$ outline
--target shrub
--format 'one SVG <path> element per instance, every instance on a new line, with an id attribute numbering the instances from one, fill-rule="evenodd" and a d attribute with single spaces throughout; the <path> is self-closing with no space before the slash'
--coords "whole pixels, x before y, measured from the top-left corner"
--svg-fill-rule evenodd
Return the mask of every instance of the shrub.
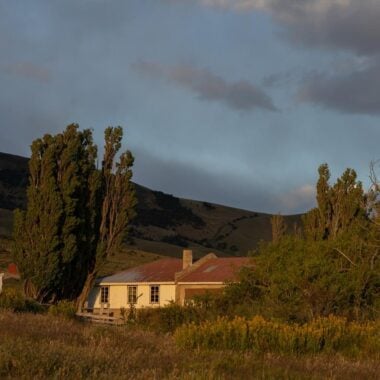
<path id="1" fill-rule="evenodd" d="M 159 308 L 147 308 L 138 310 L 137 315 L 136 323 L 140 326 L 156 332 L 173 332 L 180 326 L 186 323 L 196 322 L 198 323 L 206 318 L 206 317 L 200 308 L 194 305 L 190 304 L 183 306 L 173 303 Z"/>
<path id="2" fill-rule="evenodd" d="M 314 354 L 323 352 L 330 353 L 338 352 L 351 356 L 357 356 L 360 352 L 379 353 L 380 343 L 380 321 L 363 323 L 349 322 L 344 318 L 332 316 L 325 318 L 319 318 L 305 324 L 290 324 L 268 321 L 259 316 L 257 316 L 250 320 L 238 317 L 230 321 L 225 318 L 220 318 L 213 322 L 207 321 L 198 325 L 191 323 L 178 328 L 175 333 L 176 343 L 182 347 L 193 348 L 250 350 L 261 353 L 273 352 L 283 354 Z"/>
<path id="3" fill-rule="evenodd" d="M 50 315 L 57 316 L 61 316 L 65 318 L 71 319 L 75 317 L 76 313 L 76 308 L 73 302 L 72 302 L 66 300 L 62 300 L 56 304 L 49 307 L 48 312 Z"/>
<path id="4" fill-rule="evenodd" d="M 44 307 L 35 301 L 30 299 L 26 299 L 23 294 L 19 291 L 15 289 L 11 288 L 4 288 L 0 296 L 0 309 L 9 310 L 15 312 L 27 312 L 38 313 L 44 311 Z"/>

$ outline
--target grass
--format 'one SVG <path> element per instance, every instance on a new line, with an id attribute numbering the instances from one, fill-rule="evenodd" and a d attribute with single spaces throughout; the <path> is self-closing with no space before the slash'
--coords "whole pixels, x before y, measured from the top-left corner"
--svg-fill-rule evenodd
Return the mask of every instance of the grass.
<path id="1" fill-rule="evenodd" d="M 154 333 L 126 327 L 110 327 L 98 326 L 48 315 L 19 314 L 1 311 L 0 316 L 0 378 L 37 379 L 55 378 L 64 379 L 106 379 L 110 378 L 159 379 L 283 379 L 376 379 L 380 370 L 379 362 L 371 359 L 349 360 L 339 355 L 312 355 L 299 357 L 274 354 L 256 354 L 252 352 L 235 352 L 231 350 L 221 350 L 185 349 L 177 347 L 171 335 Z"/>
<path id="2" fill-rule="evenodd" d="M 318 318 L 302 325 L 268 321 L 258 315 L 249 320 L 237 316 L 232 320 L 223 317 L 213 321 L 205 321 L 198 325 L 191 323 L 179 327 L 175 333 L 176 342 L 181 346 L 192 348 L 207 348 L 230 349 L 241 351 L 248 350 L 263 353 L 269 352 L 273 353 L 303 355 L 307 354 L 328 353 L 332 354 L 339 353 L 352 358 L 371 357 L 380 361 L 380 320 L 369 322 L 350 322 L 344 318 L 333 316 Z"/>

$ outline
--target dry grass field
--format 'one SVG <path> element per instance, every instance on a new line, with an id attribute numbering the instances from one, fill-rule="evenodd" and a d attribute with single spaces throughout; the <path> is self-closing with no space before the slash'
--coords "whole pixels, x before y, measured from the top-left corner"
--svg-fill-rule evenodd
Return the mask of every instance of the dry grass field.
<path id="1" fill-rule="evenodd" d="M 254 354 L 250 352 L 238 352 L 223 350 L 181 349 L 176 346 L 172 336 L 168 334 L 164 335 L 125 326 L 113 327 L 98 326 L 48 315 L 16 314 L 2 311 L 0 315 L 0 378 L 9 379 L 45 379 L 49 378 L 64 379 L 212 379 L 367 379 L 379 379 L 380 364 L 375 360 L 351 360 L 338 355 L 284 356 L 272 354 Z"/>

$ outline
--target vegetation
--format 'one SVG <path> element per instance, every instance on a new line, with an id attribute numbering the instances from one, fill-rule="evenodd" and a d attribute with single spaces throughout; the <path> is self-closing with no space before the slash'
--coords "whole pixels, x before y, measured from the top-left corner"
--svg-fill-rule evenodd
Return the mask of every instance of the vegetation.
<path id="1" fill-rule="evenodd" d="M 17 210 L 15 214 L 14 231 L 15 246 L 14 257 L 25 283 L 25 294 L 39 302 L 54 302 L 64 299 L 78 299 L 78 306 L 83 304 L 105 259 L 119 249 L 129 222 L 133 216 L 135 197 L 131 182 L 133 158 L 129 150 L 121 155 L 119 161 L 115 164 L 115 157 L 121 147 L 122 131 L 121 127 L 105 129 L 105 139 L 104 156 L 101 170 L 96 169 L 97 149 L 93 142 L 91 130 L 79 131 L 78 125 L 72 124 L 62 133 L 55 136 L 48 135 L 34 141 L 32 145 L 32 154 L 29 164 L 30 175 L 27 196 L 27 211 Z"/>
<path id="2" fill-rule="evenodd" d="M 172 336 L 132 328 L 96 326 L 50 315 L 18 314 L 0 311 L 0 378 L 44 379 L 48 378 L 71 379 L 93 379 L 122 378 L 145 379 L 149 378 L 164 379 L 224 379 L 247 378 L 284 379 L 378 379 L 379 362 L 376 358 L 350 359 L 334 354 L 321 354 L 300 356 L 271 353 L 260 354 L 250 351 L 243 353 L 234 350 L 214 348 L 210 350 L 202 348 L 195 350 L 187 348 L 177 347 Z"/>
<path id="3" fill-rule="evenodd" d="M 15 221 L 15 258 L 25 281 L 26 298 L 16 289 L 6 287 L 0 299 L 0 377 L 43 378 L 49 377 L 70 378 L 104 378 L 129 376 L 135 378 L 241 378 L 245 377 L 302 378 L 376 378 L 379 370 L 380 350 L 380 238 L 379 187 L 373 171 L 374 189 L 366 195 L 354 171 L 348 168 L 332 186 L 327 164 L 320 165 L 317 186 L 317 206 L 303 217 L 302 231 L 297 226 L 291 234 L 289 225 L 281 215 L 271 217 L 272 242 L 262 242 L 256 250 L 251 252 L 253 266 L 240 271 L 240 282 L 230 283 L 218 294 L 199 296 L 183 307 L 174 304 L 158 309 L 137 310 L 133 307 L 122 310 L 125 326 L 109 328 L 91 326 L 75 319 L 76 305 L 83 305 L 96 276 L 119 265 L 120 246 L 127 227 L 134 213 L 135 194 L 130 181 L 133 158 L 129 152 L 122 154 L 116 166 L 114 161 L 121 144 L 122 132 L 121 128 L 107 128 L 105 135 L 105 153 L 101 170 L 96 169 L 96 150 L 90 130 L 80 132 L 77 125 L 71 125 L 61 134 L 37 140 L 32 145 L 27 211 L 17 211 Z M 182 225 L 186 220 L 195 230 L 206 226 L 204 220 L 174 197 L 154 191 L 155 208 L 149 213 L 153 226 L 164 228 Z M 237 251 L 238 247 L 226 241 L 248 217 L 240 216 L 214 230 L 213 241 L 219 249 Z M 185 247 L 191 239 L 173 229 L 161 240 Z M 148 206 L 142 205 L 144 211 L 134 227 L 147 223 Z M 204 203 L 198 212 L 217 213 L 216 207 Z M 47 310 L 34 301 L 54 303 Z M 106 260 L 118 252 L 114 263 Z M 138 254 L 130 260 L 144 260 Z M 209 242 L 202 234 L 199 239 Z"/>
<path id="4" fill-rule="evenodd" d="M 369 197 L 364 193 L 361 183 L 356 181 L 356 173 L 350 169 L 346 170 L 333 186 L 328 183 L 330 175 L 327 165 L 322 165 L 319 169 L 319 178 L 317 186 L 317 207 L 304 216 L 304 236 L 298 234 L 284 235 L 281 221 L 278 216 L 273 221 L 274 230 L 273 241 L 269 243 L 262 243 L 259 249 L 252 253 L 254 265 L 253 269 L 247 269 L 241 272 L 240 282 L 229 286 L 226 290 L 225 297 L 232 306 L 238 301 L 250 306 L 250 313 L 260 314 L 268 318 L 276 318 L 286 321 L 306 322 L 315 318 L 334 314 L 357 320 L 378 318 L 380 314 L 380 262 L 379 258 L 380 248 L 378 244 L 380 233 L 377 222 L 378 215 L 371 212 Z"/>
<path id="5" fill-rule="evenodd" d="M 272 235 L 272 240 L 273 242 L 277 242 L 285 235 L 287 228 L 284 218 L 281 214 L 276 214 L 278 215 L 273 215 L 271 219 Z"/>
<path id="6" fill-rule="evenodd" d="M 380 360 L 380 322 L 369 322 L 361 324 L 353 322 L 349 323 L 346 319 L 332 316 L 325 318 L 318 318 L 302 325 L 281 323 L 266 320 L 257 316 L 250 320 L 238 317 L 232 320 L 225 318 L 220 318 L 215 321 L 205 321 L 199 325 L 189 324 L 179 327 L 175 333 L 176 342 L 182 347 L 191 348 L 224 349 L 239 350 L 249 350 L 259 353 L 293 354 L 298 355 L 324 353 L 341 353 L 350 357 L 372 357 Z"/>
<path id="7" fill-rule="evenodd" d="M 31 299 L 26 299 L 20 291 L 16 288 L 4 288 L 0 296 L 0 310 L 6 310 L 17 313 L 24 312 L 41 313 L 46 309 L 35 301 Z"/>

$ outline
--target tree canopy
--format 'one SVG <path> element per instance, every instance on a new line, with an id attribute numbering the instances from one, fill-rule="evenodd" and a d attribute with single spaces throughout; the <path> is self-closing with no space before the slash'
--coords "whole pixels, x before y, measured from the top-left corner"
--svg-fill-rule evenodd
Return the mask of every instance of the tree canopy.
<path id="1" fill-rule="evenodd" d="M 131 179 L 132 175 L 133 155 L 128 151 L 122 153 L 116 164 L 115 157 L 120 149 L 123 132 L 121 127 L 108 127 L 105 132 L 104 156 L 101 167 L 97 169 L 97 148 L 93 141 L 92 132 L 88 128 L 80 132 L 78 124 L 70 124 L 65 131 L 54 136 L 48 134 L 33 142 L 31 148 L 32 152 L 29 164 L 30 171 L 26 211 L 17 210 L 15 214 L 14 233 L 15 244 L 14 257 L 24 281 L 26 295 L 42 302 L 52 302 L 62 299 L 85 299 L 99 268 L 108 256 L 118 249 L 129 223 L 133 216 L 136 199 Z"/>
<path id="2" fill-rule="evenodd" d="M 247 268 L 240 273 L 240 283 L 229 284 L 225 293 L 228 302 L 243 302 L 251 307 L 254 313 L 261 314 L 268 317 L 289 320 L 305 321 L 316 317 L 336 314 L 355 319 L 379 317 L 380 309 L 380 230 L 377 222 L 378 214 L 372 214 L 367 195 L 358 181 L 355 171 L 347 169 L 333 186 L 329 183 L 330 177 L 329 167 L 325 164 L 319 167 L 319 177 L 316 188 L 317 207 L 306 214 L 303 220 L 303 235 L 291 234 L 278 233 L 281 222 L 279 216 L 273 219 L 274 232 L 273 241 L 268 243 L 263 242 L 257 251 L 251 253 L 254 264 L 253 268 Z"/>

